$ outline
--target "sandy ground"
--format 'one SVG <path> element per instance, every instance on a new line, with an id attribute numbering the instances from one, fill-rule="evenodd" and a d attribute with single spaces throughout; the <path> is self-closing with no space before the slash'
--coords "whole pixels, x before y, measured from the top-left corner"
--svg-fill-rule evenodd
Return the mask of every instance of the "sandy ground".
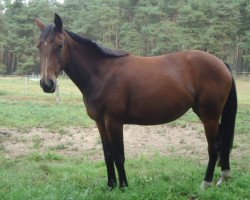
<path id="1" fill-rule="evenodd" d="M 68 156 L 83 156 L 88 158 L 91 160 L 98 160 L 103 159 L 103 156 L 101 142 L 97 128 L 93 127 L 94 128 L 67 128 L 52 132 L 47 129 L 35 128 L 29 131 L 21 132 L 15 129 L 0 128 L 0 154 L 2 154 L 8 158 L 16 158 L 34 152 L 44 152 L 51 151 Z M 157 154 L 169 156 L 169 155 L 189 158 L 193 158 L 202 162 L 207 162 L 207 144 L 203 129 L 201 124 L 193 124 L 184 128 L 178 127 L 172 127 L 169 125 L 147 126 L 124 125 L 124 133 L 125 153 L 127 158 L 132 157 L 136 157 L 144 155 L 149 156 L 153 156 Z M 235 147 L 231 156 L 236 159 L 243 158 L 250 155 L 249 143 L 244 139 L 244 135 L 235 136 Z"/>

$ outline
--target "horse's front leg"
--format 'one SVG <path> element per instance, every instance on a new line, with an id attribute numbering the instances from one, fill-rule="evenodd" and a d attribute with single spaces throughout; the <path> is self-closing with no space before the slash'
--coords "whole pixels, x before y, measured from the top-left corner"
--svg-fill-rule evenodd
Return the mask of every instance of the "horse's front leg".
<path id="1" fill-rule="evenodd" d="M 109 134 L 112 145 L 113 153 L 116 167 L 118 172 L 120 188 L 124 188 L 128 186 L 127 177 L 126 179 L 126 174 L 124 166 L 125 160 L 124 152 L 123 133 L 123 124 L 120 123 L 116 121 L 109 117 L 106 117 L 105 120 L 105 124 Z"/>
<path id="2" fill-rule="evenodd" d="M 105 126 L 104 122 L 98 122 L 96 123 L 99 131 L 102 143 L 104 155 L 106 165 L 107 169 L 108 181 L 107 185 L 111 188 L 113 189 L 117 184 L 116 179 L 115 171 L 114 166 L 114 158 L 113 153 L 112 146 L 109 135 Z"/>

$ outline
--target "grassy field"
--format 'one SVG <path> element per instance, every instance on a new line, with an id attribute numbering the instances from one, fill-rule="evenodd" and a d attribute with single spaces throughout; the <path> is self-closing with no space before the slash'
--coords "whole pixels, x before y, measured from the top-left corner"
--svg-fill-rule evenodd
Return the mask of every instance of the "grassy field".
<path id="1" fill-rule="evenodd" d="M 26 130 L 35 127 L 42 127 L 52 129 L 56 129 L 63 126 L 74 126 L 87 127 L 93 124 L 93 123 L 88 117 L 83 104 L 82 96 L 75 85 L 68 79 L 61 79 L 59 87 L 61 88 L 60 95 L 61 102 L 57 103 L 55 94 L 49 94 L 43 93 L 38 81 L 30 80 L 25 80 L 25 78 L 0 78 L 0 108 L 1 112 L 0 119 L 0 127 L 15 128 L 22 130 Z"/>
<path id="2" fill-rule="evenodd" d="M 241 200 L 245 199 L 249 199 L 249 182 L 250 178 L 248 169 L 249 165 L 245 162 L 240 164 L 233 162 L 234 175 L 232 180 L 226 185 L 220 188 L 213 187 L 204 192 L 200 190 L 199 186 L 204 174 L 204 166 L 200 165 L 196 162 L 191 162 L 185 159 L 161 157 L 156 155 L 153 159 L 143 157 L 135 160 L 128 160 L 126 164 L 130 186 L 126 191 L 122 192 L 118 188 L 110 192 L 106 186 L 106 170 L 103 162 L 90 162 L 82 158 L 66 158 L 50 153 L 43 155 L 37 153 L 24 158 L 13 160 L 2 160 L 0 175 L 1 179 L 0 184 L 0 195 L 1 199 L 70 199 L 122 199 L 126 200 L 143 199 L 167 199 L 171 200 L 190 199 L 205 199 L 222 200 L 237 199 Z M 220 174 L 216 173 L 215 178 L 218 180 Z"/>
<path id="3" fill-rule="evenodd" d="M 249 168 L 250 164 L 250 160 L 249 156 L 243 159 L 236 159 L 232 160 L 233 177 L 229 183 L 221 188 L 213 187 L 204 192 L 200 190 L 199 186 L 204 175 L 205 165 L 196 160 L 171 157 L 164 157 L 156 154 L 153 158 L 143 157 L 126 160 L 126 165 L 130 186 L 127 190 L 123 192 L 117 189 L 111 192 L 106 188 L 106 169 L 103 161 L 96 161 L 90 162 L 88 157 L 68 157 L 59 155 L 52 151 L 42 153 L 38 151 L 22 157 L 12 158 L 6 158 L 0 147 L 0 199 L 119 199 L 250 199 L 250 172 Z M 43 93 L 39 86 L 39 81 L 24 80 L 26 78 L 0 78 L 0 128 L 13 128 L 23 131 L 28 131 L 34 127 L 49 129 L 53 131 L 65 127 L 89 127 L 95 125 L 88 117 L 84 108 L 81 95 L 73 83 L 66 79 L 59 79 L 61 103 L 56 103 L 55 95 L 47 94 Z M 237 80 L 237 84 L 239 107 L 237 118 L 236 131 L 236 135 L 242 135 L 245 141 L 250 141 L 250 80 L 241 78 Z M 199 123 L 198 119 L 192 112 L 188 112 L 185 116 L 169 125 L 185 127 L 188 123 Z M 219 171 L 217 168 L 215 176 L 216 181 L 219 177 Z M 0 141 L 2 138 L 0 133 Z"/>

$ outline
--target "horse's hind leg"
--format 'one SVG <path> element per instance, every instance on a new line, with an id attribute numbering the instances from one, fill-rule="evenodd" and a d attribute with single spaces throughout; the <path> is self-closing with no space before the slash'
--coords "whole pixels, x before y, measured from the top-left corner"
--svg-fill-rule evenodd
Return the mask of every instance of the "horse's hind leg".
<path id="1" fill-rule="evenodd" d="M 208 149 L 209 159 L 207 167 L 206 173 L 202 186 L 203 189 L 212 185 L 212 183 L 214 172 L 215 167 L 218 155 L 218 151 L 219 151 L 217 143 L 217 139 L 219 124 L 219 119 L 215 119 L 211 120 L 203 120 L 204 127 L 207 140 L 208 144 Z"/>
<path id="2" fill-rule="evenodd" d="M 220 153 L 219 164 L 221 167 L 221 176 L 219 180 L 216 185 L 219 186 L 220 186 L 226 181 L 230 178 L 230 167 L 229 160 L 230 150 L 230 146 L 227 146 L 230 145 L 230 141 L 226 141 L 228 139 L 222 137 L 226 135 L 224 134 L 223 134 L 225 130 L 224 130 L 222 125 L 221 124 L 219 131 L 222 136 L 221 137 L 221 143 L 222 141 Z M 228 148 L 225 148 L 225 143 L 224 145 L 222 144 L 226 142 L 227 142 L 228 145 L 226 146 Z"/>

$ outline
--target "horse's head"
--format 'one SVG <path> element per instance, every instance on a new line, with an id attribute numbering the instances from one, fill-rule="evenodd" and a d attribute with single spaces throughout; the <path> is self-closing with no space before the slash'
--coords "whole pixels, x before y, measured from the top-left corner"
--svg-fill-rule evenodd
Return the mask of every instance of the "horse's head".
<path id="1" fill-rule="evenodd" d="M 41 71 L 42 77 L 40 81 L 40 85 L 45 93 L 54 93 L 56 86 L 56 79 L 62 69 L 66 66 L 68 57 L 68 50 L 65 39 L 66 39 L 64 32 L 62 28 L 63 26 L 62 21 L 59 15 L 55 14 L 54 23 L 50 25 L 46 26 L 38 19 L 35 20 L 36 25 L 37 25 L 41 32 L 40 38 L 37 46 L 40 52 L 41 63 L 42 63 L 41 67 Z"/>

